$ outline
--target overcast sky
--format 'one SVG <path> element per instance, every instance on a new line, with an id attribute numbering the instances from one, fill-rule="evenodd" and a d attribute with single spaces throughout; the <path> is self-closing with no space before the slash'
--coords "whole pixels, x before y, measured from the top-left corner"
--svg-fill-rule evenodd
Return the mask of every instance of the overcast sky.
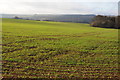
<path id="1" fill-rule="evenodd" d="M 95 14 L 112 15 L 117 15 L 118 13 L 118 1 L 120 0 L 0 0 L 0 13 L 5 14 Z"/>

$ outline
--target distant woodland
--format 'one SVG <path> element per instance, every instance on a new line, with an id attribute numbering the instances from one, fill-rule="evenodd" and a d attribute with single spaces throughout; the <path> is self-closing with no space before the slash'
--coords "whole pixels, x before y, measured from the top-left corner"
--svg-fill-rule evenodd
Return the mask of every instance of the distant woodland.
<path id="1" fill-rule="evenodd" d="M 111 16 L 106 16 L 98 15 L 94 17 L 92 23 L 91 21 L 91 26 L 96 27 L 109 28 L 115 28 L 119 29 L 120 27 L 120 16 L 113 16 L 115 17 Z"/>
<path id="2" fill-rule="evenodd" d="M 31 20 L 44 21 L 48 21 L 63 22 L 68 22 L 83 23 L 87 23 L 91 25 L 93 27 L 109 28 L 113 28 L 120 29 L 120 16 L 110 16 L 96 15 L 98 16 L 92 15 L 33 15 L 35 16 L 27 17 L 26 18 L 24 17 L 25 18 L 21 17 L 16 16 L 13 18 L 18 19 L 24 19 Z"/>

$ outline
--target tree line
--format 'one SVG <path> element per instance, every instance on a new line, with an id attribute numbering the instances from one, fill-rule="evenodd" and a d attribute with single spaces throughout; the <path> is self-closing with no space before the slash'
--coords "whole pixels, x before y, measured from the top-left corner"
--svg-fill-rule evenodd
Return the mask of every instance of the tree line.
<path id="1" fill-rule="evenodd" d="M 108 16 L 99 15 L 95 16 L 90 24 L 91 26 L 96 27 L 109 28 L 113 28 L 120 29 L 120 16 Z M 24 19 L 17 16 L 13 17 L 16 19 Z M 43 20 L 44 21 L 55 21 L 53 20 Z M 37 21 L 41 21 L 41 20 L 37 20 Z M 28 18 L 27 20 L 29 20 Z M 63 22 L 65 22 L 64 20 Z M 68 22 L 68 21 L 67 20 L 67 22 Z M 84 22 L 85 22 L 85 21 L 84 20 Z M 79 21 L 79 23 L 80 23 L 80 22 Z"/>
<path id="2" fill-rule="evenodd" d="M 109 28 L 115 28 L 120 29 L 120 16 L 107 16 L 97 15 L 97 17 L 96 15 L 91 23 L 91 26 L 96 27 Z"/>

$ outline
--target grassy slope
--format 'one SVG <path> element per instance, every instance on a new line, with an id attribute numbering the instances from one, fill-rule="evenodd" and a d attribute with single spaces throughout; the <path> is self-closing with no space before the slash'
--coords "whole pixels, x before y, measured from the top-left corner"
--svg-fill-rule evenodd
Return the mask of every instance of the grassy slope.
<path id="1" fill-rule="evenodd" d="M 3 19 L 3 54 L 2 53 L 3 59 L 3 69 L 4 73 L 3 76 L 6 77 L 40 77 L 38 78 L 45 77 L 53 77 L 51 78 L 60 77 L 68 77 L 93 78 L 100 77 L 98 78 L 110 77 L 114 78 L 118 76 L 117 72 L 118 60 L 118 30 L 116 29 L 107 29 L 101 28 L 89 27 L 89 24 L 70 23 L 56 22 L 52 22 L 25 20 L 7 19 Z"/>

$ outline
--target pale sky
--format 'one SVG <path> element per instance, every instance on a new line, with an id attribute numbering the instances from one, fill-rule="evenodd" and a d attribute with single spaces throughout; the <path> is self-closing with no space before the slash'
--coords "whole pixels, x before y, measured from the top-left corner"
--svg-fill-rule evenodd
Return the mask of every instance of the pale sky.
<path id="1" fill-rule="evenodd" d="M 119 0 L 0 0 L 0 14 L 95 14 L 112 15 L 117 15 L 118 13 L 118 4 Z"/>

